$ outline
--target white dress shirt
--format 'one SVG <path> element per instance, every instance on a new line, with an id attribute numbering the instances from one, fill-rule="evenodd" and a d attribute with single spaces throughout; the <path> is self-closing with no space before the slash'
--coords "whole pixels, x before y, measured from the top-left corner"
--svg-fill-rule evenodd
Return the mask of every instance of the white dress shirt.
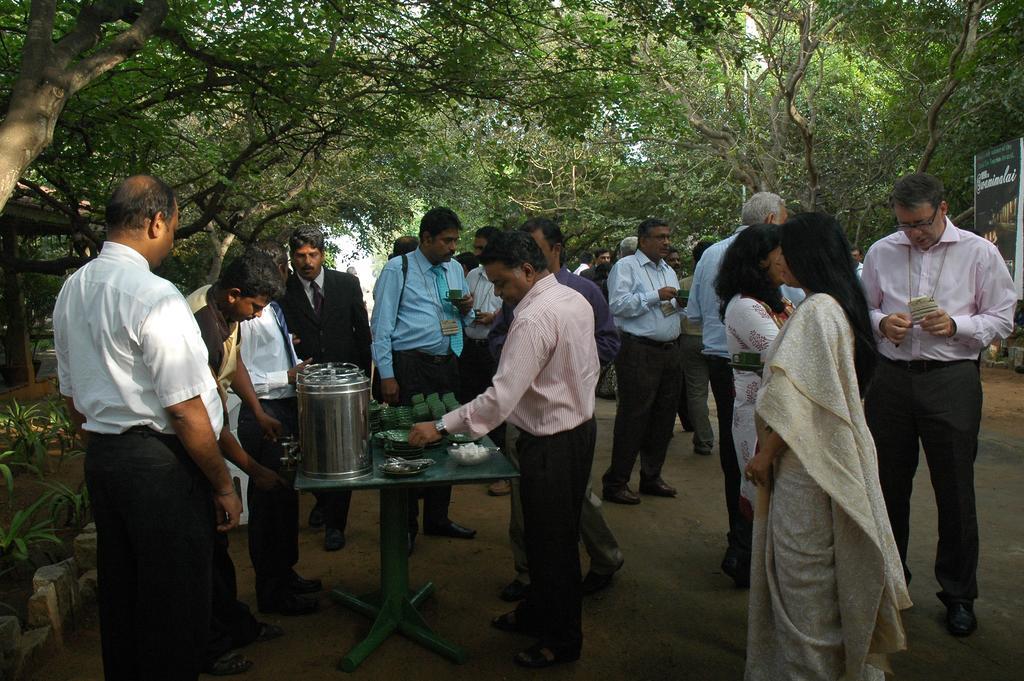
<path id="1" fill-rule="evenodd" d="M 148 263 L 136 250 L 112 241 L 105 242 L 100 256 L 69 276 L 58 296 L 53 315 L 54 333 L 61 394 L 72 398 L 76 408 L 85 418 L 85 431 L 116 435 L 136 426 L 145 426 L 164 434 L 175 434 L 165 408 L 201 395 L 216 436 L 223 426 L 223 413 L 216 383 L 208 367 L 208 354 L 195 319 L 183 296 L 170 282 L 150 272 Z"/>
<path id="2" fill-rule="evenodd" d="M 470 292 L 474 299 L 473 308 L 482 312 L 492 313 L 496 312 L 501 308 L 502 302 L 494 293 L 494 287 L 487 277 L 483 266 L 478 266 L 469 272 L 466 277 Z M 464 331 L 467 337 L 478 340 L 486 340 L 492 325 L 472 323 L 465 326 Z"/>
<path id="3" fill-rule="evenodd" d="M 299 363 L 293 347 L 289 340 L 286 345 L 284 333 L 271 303 L 260 316 L 241 323 L 241 357 L 250 377 L 255 392 L 260 399 L 283 399 L 295 396 L 295 389 L 288 381 L 288 371 Z"/>

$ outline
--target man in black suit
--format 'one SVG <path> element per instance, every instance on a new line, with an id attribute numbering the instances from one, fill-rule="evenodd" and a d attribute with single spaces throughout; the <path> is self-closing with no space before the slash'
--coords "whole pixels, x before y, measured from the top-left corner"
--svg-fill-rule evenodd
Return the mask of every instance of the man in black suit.
<path id="1" fill-rule="evenodd" d="M 312 226 L 299 226 L 288 240 L 293 273 L 289 276 L 282 305 L 289 329 L 296 337 L 295 349 L 298 357 L 313 363 L 344 362 L 355 364 L 369 375 L 371 338 L 367 312 L 358 278 L 350 274 L 323 268 L 324 236 L 321 230 Z M 351 497 L 348 491 L 317 494 L 317 507 L 311 515 L 311 521 L 319 508 L 326 528 L 324 546 L 327 551 L 340 550 L 345 544 L 344 534 Z"/>

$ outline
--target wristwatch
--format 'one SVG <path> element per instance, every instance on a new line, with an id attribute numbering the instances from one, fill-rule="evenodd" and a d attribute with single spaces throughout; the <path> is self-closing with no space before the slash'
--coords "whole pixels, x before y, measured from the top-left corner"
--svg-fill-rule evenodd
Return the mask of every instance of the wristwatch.
<path id="1" fill-rule="evenodd" d="M 434 424 L 437 432 L 442 436 L 448 436 L 449 434 L 444 425 L 443 419 L 438 419 Z"/>

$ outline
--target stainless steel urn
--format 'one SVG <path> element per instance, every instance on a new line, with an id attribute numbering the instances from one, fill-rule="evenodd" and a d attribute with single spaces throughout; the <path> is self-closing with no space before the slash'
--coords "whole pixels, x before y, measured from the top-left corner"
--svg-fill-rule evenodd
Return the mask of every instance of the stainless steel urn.
<path id="1" fill-rule="evenodd" d="M 307 477 L 325 479 L 344 479 L 358 477 L 371 472 L 369 414 L 370 380 L 353 364 L 325 363 L 309 365 L 296 377 L 298 404 L 302 471 Z"/>

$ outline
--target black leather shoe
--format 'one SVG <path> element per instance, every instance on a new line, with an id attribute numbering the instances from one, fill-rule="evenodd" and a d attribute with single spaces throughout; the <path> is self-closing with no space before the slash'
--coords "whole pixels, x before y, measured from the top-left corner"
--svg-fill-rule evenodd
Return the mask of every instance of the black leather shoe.
<path id="1" fill-rule="evenodd" d="M 516 579 L 503 588 L 499 595 L 502 600 L 508 602 L 516 602 L 524 599 L 527 595 L 530 586 Z"/>
<path id="2" fill-rule="evenodd" d="M 750 584 L 750 566 L 739 558 L 728 551 L 721 565 L 722 572 L 731 577 L 738 588 L 749 588 Z"/>
<path id="3" fill-rule="evenodd" d="M 953 603 L 947 607 L 946 623 L 949 633 L 954 636 L 961 637 L 967 637 L 977 629 L 977 619 L 974 613 L 971 605 L 962 603 Z"/>
<path id="4" fill-rule="evenodd" d="M 582 581 L 581 586 L 583 596 L 590 595 L 604 589 L 610 585 L 613 578 L 613 574 L 601 574 L 589 571 Z"/>
<path id="5" fill-rule="evenodd" d="M 634 493 L 626 486 L 619 488 L 605 488 L 602 495 L 604 500 L 613 503 L 628 505 L 638 505 L 641 501 L 639 496 Z"/>
<path id="6" fill-rule="evenodd" d="M 314 599 L 293 594 L 289 594 L 279 599 L 277 602 L 269 606 L 260 607 L 260 612 L 266 614 L 274 613 L 289 616 L 299 616 L 313 613 L 317 611 L 318 607 L 318 602 Z"/>
<path id="7" fill-rule="evenodd" d="M 443 536 L 462 539 L 470 539 L 474 538 L 476 534 L 476 530 L 464 527 L 450 520 L 449 523 L 434 527 L 424 527 L 424 534 L 434 536 Z"/>
<path id="8" fill-rule="evenodd" d="M 322 511 L 318 504 L 311 509 L 308 519 L 308 524 L 310 528 L 317 529 L 323 527 L 325 523 L 325 519 Z"/>
<path id="9" fill-rule="evenodd" d="M 606 574 L 600 574 L 590 569 L 582 581 L 581 585 L 582 593 L 584 596 L 593 594 L 606 588 L 611 584 L 614 574 L 621 568 L 625 561 L 619 563 L 619 565 L 612 573 Z"/>
<path id="10" fill-rule="evenodd" d="M 346 542 L 344 534 L 341 530 L 334 528 L 328 528 L 325 533 L 324 544 L 324 550 L 329 552 L 340 550 L 345 546 Z"/>
<path id="11" fill-rule="evenodd" d="M 316 593 L 322 590 L 322 582 L 318 579 L 305 579 L 295 574 L 288 586 L 289 591 L 294 594 L 309 594 Z"/>
<path id="12" fill-rule="evenodd" d="M 678 491 L 660 478 L 651 480 L 641 481 L 638 489 L 641 494 L 664 497 L 675 497 Z"/>

